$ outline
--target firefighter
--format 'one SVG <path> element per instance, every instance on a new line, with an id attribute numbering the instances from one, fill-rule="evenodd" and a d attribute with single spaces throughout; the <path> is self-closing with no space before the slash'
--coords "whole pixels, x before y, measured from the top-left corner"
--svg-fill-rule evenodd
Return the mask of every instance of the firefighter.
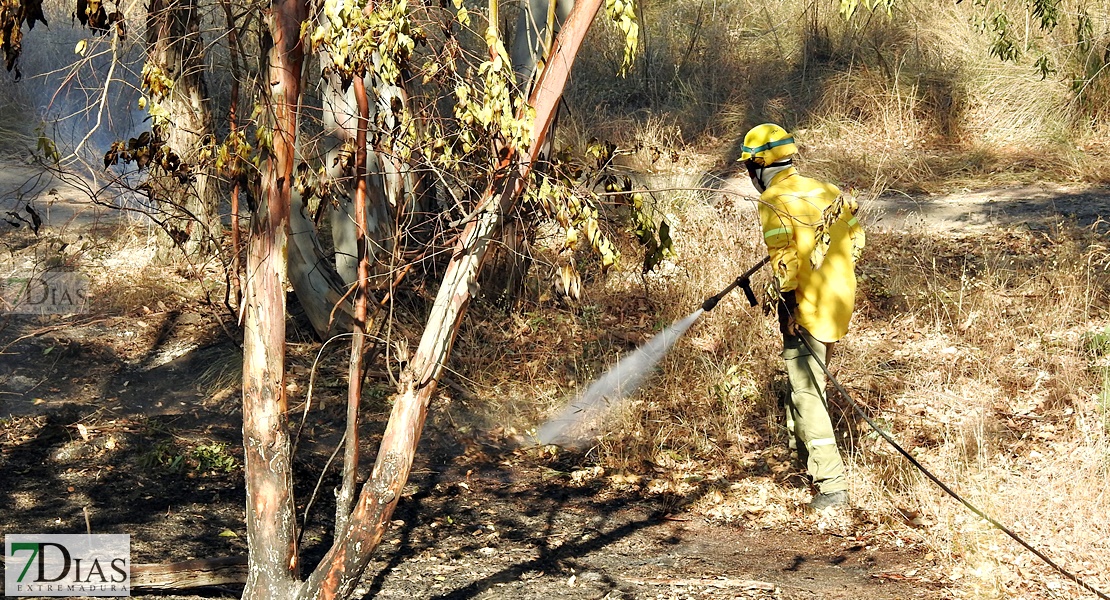
<path id="1" fill-rule="evenodd" d="M 830 354 L 832 345 L 846 335 L 853 310 L 856 284 L 854 267 L 865 242 L 864 232 L 854 214 L 857 205 L 834 185 L 800 175 L 792 160 L 798 151 L 794 138 L 783 127 L 767 123 L 753 128 L 744 137 L 741 158 L 756 189 L 761 193 L 758 210 L 779 296 L 778 313 L 783 340 L 783 355 L 791 391 L 786 402 L 787 427 L 792 436 L 791 443 L 817 490 L 808 506 L 816 511 L 849 504 L 847 479 L 826 402 L 825 375 L 817 360 L 824 362 Z"/>

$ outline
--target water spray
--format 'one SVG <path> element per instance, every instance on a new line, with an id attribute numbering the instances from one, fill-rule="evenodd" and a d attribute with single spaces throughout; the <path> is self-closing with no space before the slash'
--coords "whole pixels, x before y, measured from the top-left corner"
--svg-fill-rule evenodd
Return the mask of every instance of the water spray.
<path id="1" fill-rule="evenodd" d="M 727 287 L 714 296 L 707 298 L 697 310 L 653 336 L 649 341 L 621 360 L 601 377 L 593 382 L 582 395 L 573 401 L 556 416 L 542 425 L 536 433 L 537 442 L 542 445 L 555 444 L 573 448 L 578 447 L 595 433 L 610 411 L 621 401 L 637 389 L 644 379 L 673 346 L 676 341 L 706 312 L 711 311 L 721 299 L 737 287 L 742 288 L 750 305 L 755 306 L 757 301 L 750 285 L 750 277 L 768 262 L 770 258 L 766 257 L 738 277 Z"/>

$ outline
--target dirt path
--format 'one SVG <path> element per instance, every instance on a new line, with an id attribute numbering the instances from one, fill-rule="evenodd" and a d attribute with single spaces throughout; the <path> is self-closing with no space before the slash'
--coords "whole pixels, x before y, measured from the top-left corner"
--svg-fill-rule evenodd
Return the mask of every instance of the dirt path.
<path id="1" fill-rule="evenodd" d="M 1054 227 L 1064 223 L 1074 223 L 1081 227 L 1095 227 L 1102 232 L 1110 229 L 1110 188 L 1098 186 L 1064 186 L 1053 183 L 955 194 L 918 197 L 883 197 L 873 201 L 865 213 L 876 227 L 890 230 L 919 229 L 930 231 L 974 231 L 1002 226 L 1024 225 L 1033 229 Z"/>
<path id="2" fill-rule="evenodd" d="M 890 231 L 971 232 L 1003 226 L 1025 226 L 1035 229 L 1052 228 L 1065 223 L 1073 223 L 1081 227 L 1092 227 L 1102 232 L 1110 231 L 1110 186 L 1068 185 L 1046 183 L 1042 184 L 944 194 L 912 196 L 892 193 L 861 203 L 861 218 L 869 228 Z M 757 198 L 758 194 L 747 178 L 735 178 L 725 181 L 722 188 L 742 197 Z"/>
<path id="3" fill-rule="evenodd" d="M 380 560 L 388 565 L 391 553 L 397 564 L 379 572 L 381 597 L 460 598 L 638 598 L 668 597 L 715 598 L 940 598 L 939 589 L 912 576 L 920 567 L 919 551 L 900 552 L 885 540 L 711 525 L 702 518 L 667 506 L 673 499 L 617 494 L 607 490 L 603 480 L 584 486 L 569 485 L 559 477 L 538 480 L 533 469 L 519 464 L 511 472 L 482 470 L 471 472 L 470 481 L 455 499 L 430 498 L 406 509 L 415 522 Z M 456 523 L 445 530 L 442 518 L 426 520 L 432 514 L 456 514 Z M 437 484 L 450 490 L 466 482 Z"/>

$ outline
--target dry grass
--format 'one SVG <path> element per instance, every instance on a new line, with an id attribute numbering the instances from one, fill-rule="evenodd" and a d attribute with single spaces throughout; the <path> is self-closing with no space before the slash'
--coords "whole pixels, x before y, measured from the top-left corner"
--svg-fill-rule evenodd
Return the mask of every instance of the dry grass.
<path id="1" fill-rule="evenodd" d="M 1105 47 L 1105 33 L 1094 35 L 1091 46 L 1078 45 L 1073 22 L 1062 23 L 1048 35 L 1027 30 L 1024 50 L 1017 62 L 1002 62 L 990 55 L 991 35 L 977 32 L 974 20 L 991 16 L 985 9 L 934 0 L 898 3 L 892 15 L 866 13 L 845 24 L 831 3 L 792 1 L 776 3 L 729 0 L 712 3 L 675 2 L 648 6 L 640 63 L 627 79 L 614 79 L 621 41 L 612 31 L 595 31 L 577 65 L 568 99 L 576 129 L 632 147 L 643 143 L 674 149 L 711 147 L 731 158 L 746 128 L 771 120 L 803 134 L 810 170 L 823 177 L 861 187 L 917 192 L 1037 180 L 1108 182 L 1105 113 L 1110 105 L 1110 72 L 1089 47 Z M 1057 70 L 1042 81 L 1032 64 L 1043 51 Z M 1108 18 L 1104 9 L 1086 8 L 1097 24 Z M 1024 4 L 1010 2 L 1011 16 L 1023 14 Z M 1077 14 L 1068 4 L 1065 21 Z"/>
<path id="2" fill-rule="evenodd" d="M 159 256 L 157 234 L 153 226 L 141 226 L 121 224 L 111 238 L 92 238 L 100 242 L 84 248 L 79 256 L 80 268 L 90 279 L 90 311 L 99 316 L 133 315 L 178 308 L 193 298 L 203 298 L 205 289 L 215 292 L 214 299 L 222 299 L 222 275 L 213 268 L 191 263 L 177 252 L 171 251 Z"/>
<path id="3" fill-rule="evenodd" d="M 977 505 L 1095 584 L 1107 569 L 1105 559 L 1110 521 L 1105 518 L 1108 438 L 1100 402 L 1103 383 L 1087 341 L 1105 325 L 1108 291 L 1105 259 L 1097 256 L 1097 238 L 1084 231 L 1064 229 L 1046 234 L 1020 230 L 1000 231 L 992 236 L 925 240 L 915 236 L 884 236 L 874 240 L 878 254 L 862 266 L 867 279 L 863 292 L 865 317 L 847 346 L 854 359 L 848 366 L 865 403 L 887 416 L 892 430 L 923 463 Z M 861 452 L 855 465 L 874 504 L 910 508 L 924 515 L 929 544 L 950 561 L 952 575 L 967 578 L 960 586 L 976 593 L 971 597 L 1041 597 L 1046 587 L 1071 598 L 1076 590 L 1002 535 L 988 527 L 911 471 L 894 471 L 890 460 Z M 898 380 L 889 393 L 884 390 L 888 379 Z"/>

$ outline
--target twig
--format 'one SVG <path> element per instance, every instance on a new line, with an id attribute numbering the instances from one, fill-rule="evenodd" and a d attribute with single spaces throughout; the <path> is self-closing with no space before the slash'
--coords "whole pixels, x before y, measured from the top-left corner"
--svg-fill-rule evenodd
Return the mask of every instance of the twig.
<path id="1" fill-rule="evenodd" d="M 307 420 L 307 416 L 311 406 L 312 399 L 317 370 L 324 351 L 330 343 L 344 337 L 352 336 L 353 333 L 337 334 L 330 338 L 322 344 L 319 350 L 310 370 L 310 376 L 308 389 L 306 395 L 306 400 L 301 421 L 293 440 L 292 448 L 290 454 L 295 456 L 300 437 Z"/>
<path id="2" fill-rule="evenodd" d="M 18 337 L 13 340 L 4 346 L 0 348 L 0 355 L 4 355 L 9 348 L 18 343 L 26 339 L 43 335 L 54 331 L 66 329 L 74 327 L 79 327 L 86 326 L 106 321 L 107 319 L 102 318 L 82 323 L 71 323 L 60 325 L 46 327 Z"/>
<path id="3" fill-rule="evenodd" d="M 72 153 L 72 157 L 78 157 L 81 150 L 84 145 L 94 134 L 100 128 L 105 108 L 109 93 L 109 88 L 112 81 L 115 69 L 118 63 L 117 47 L 119 38 L 118 32 L 114 32 L 112 36 L 111 50 L 112 58 L 110 65 L 105 78 L 104 88 L 102 92 L 98 109 L 96 122 L 83 139 L 77 144 Z"/>

